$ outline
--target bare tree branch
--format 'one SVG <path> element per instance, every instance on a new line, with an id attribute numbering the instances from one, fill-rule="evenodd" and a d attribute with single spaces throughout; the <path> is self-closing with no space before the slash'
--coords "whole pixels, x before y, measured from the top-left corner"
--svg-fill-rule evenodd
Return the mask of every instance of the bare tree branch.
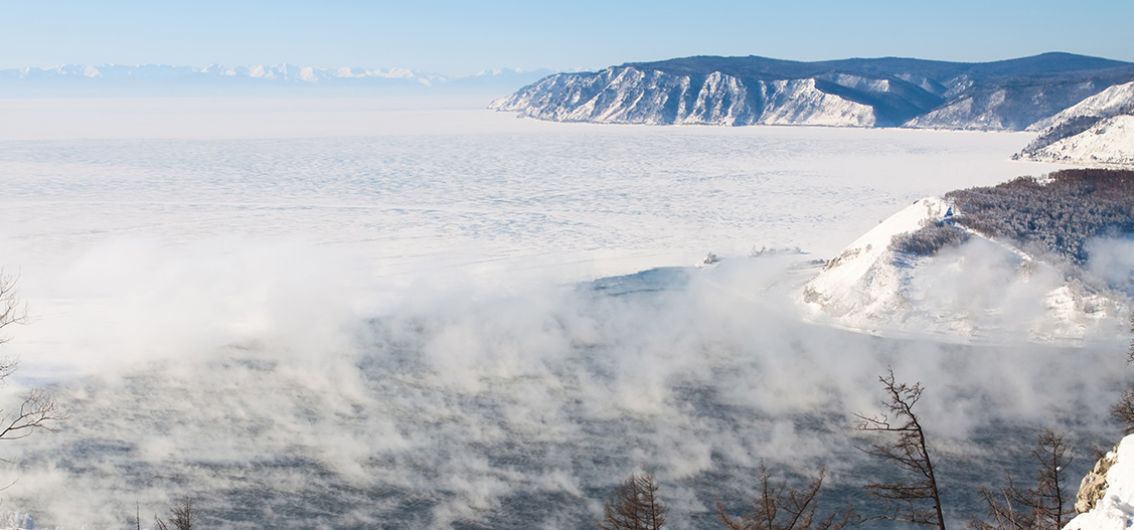
<path id="1" fill-rule="evenodd" d="M 1038 438 L 1036 447 L 1030 452 L 1038 468 L 1035 488 L 1019 489 L 1010 476 L 1008 480 L 1008 486 L 999 491 L 982 488 L 980 493 L 987 506 L 988 521 L 977 520 L 972 523 L 979 530 L 1029 529 L 1044 530 L 1060 530 L 1074 510 L 1068 505 L 1061 474 L 1070 461 L 1067 454 L 1068 449 L 1062 437 L 1051 431 L 1045 431 Z"/>
<path id="2" fill-rule="evenodd" d="M 55 401 L 48 393 L 42 390 L 33 390 L 25 396 L 16 414 L 7 418 L 0 418 L 0 440 L 10 440 L 23 438 L 40 429 L 52 430 L 51 424 L 60 418 Z M 17 300 L 15 288 L 16 278 L 0 270 L 0 330 L 10 325 L 23 323 L 26 319 L 26 307 Z M 19 363 L 10 358 L 0 358 L 0 383 L 5 380 L 14 373 Z M 7 337 L 0 336 L 0 344 L 7 342 Z"/>
<path id="3" fill-rule="evenodd" d="M 0 269 L 0 330 L 10 325 L 19 324 L 26 322 L 26 306 L 20 302 L 16 296 L 15 288 L 17 277 L 11 275 Z M 0 344 L 7 342 L 8 338 L 4 336 L 0 335 Z M 0 363 L 0 373 L 4 371 L 4 366 L 9 363 Z"/>
<path id="4" fill-rule="evenodd" d="M 1134 363 L 1134 340 L 1132 340 L 1130 348 L 1128 351 L 1128 363 Z M 1130 330 L 1133 335 L 1134 333 L 1134 314 L 1131 318 Z"/>
<path id="5" fill-rule="evenodd" d="M 866 488 L 875 496 L 892 503 L 893 513 L 886 517 L 892 520 L 927 526 L 935 526 L 941 530 L 946 528 L 937 480 L 922 426 L 912 408 L 920 401 L 924 388 L 919 382 L 912 385 L 897 382 L 891 368 L 886 375 L 879 378 L 884 387 L 887 398 L 882 404 L 883 412 L 875 416 L 856 415 L 860 421 L 859 430 L 874 433 L 886 439 L 867 448 L 867 453 L 879 459 L 896 465 L 908 478 L 891 482 L 877 482 L 868 484 Z"/>
<path id="6" fill-rule="evenodd" d="M 195 516 L 191 499 L 187 498 L 171 509 L 171 517 L 168 523 L 165 521 L 155 516 L 155 525 L 161 530 L 192 530 Z"/>
<path id="7" fill-rule="evenodd" d="M 1124 391 L 1119 400 L 1110 409 L 1111 417 L 1121 425 L 1125 434 L 1129 434 L 1134 433 L 1134 386 L 1130 386 Z M 1134 341 L 1132 341 L 1128 354 L 1128 363 L 1134 363 Z M 1132 317 L 1131 324 L 1131 332 L 1134 333 L 1134 317 Z"/>
<path id="8" fill-rule="evenodd" d="M 825 470 L 820 470 L 819 475 L 805 486 L 799 489 L 771 485 L 767 468 L 761 467 L 760 494 L 754 501 L 752 511 L 737 517 L 729 515 L 722 504 L 717 504 L 717 514 L 723 525 L 729 530 L 840 530 L 858 524 L 862 520 L 849 508 L 823 515 L 819 513 L 819 496 L 825 476 Z"/>
<path id="9" fill-rule="evenodd" d="M 658 486 L 651 474 L 633 475 L 618 486 L 604 506 L 604 517 L 599 523 L 600 530 L 661 530 L 665 524 L 667 509 L 657 497 Z"/>

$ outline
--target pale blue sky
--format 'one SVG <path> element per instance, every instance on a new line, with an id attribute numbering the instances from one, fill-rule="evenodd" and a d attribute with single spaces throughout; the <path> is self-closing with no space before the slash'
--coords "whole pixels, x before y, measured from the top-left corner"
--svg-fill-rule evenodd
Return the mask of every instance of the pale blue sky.
<path id="1" fill-rule="evenodd" d="M 422 0 L 413 2 L 196 0 L 183 2 L 114 0 L 0 0 L 0 67 L 47 66 L 63 63 L 165 63 L 183 65 L 281 63 L 321 66 L 405 67 L 429 72 L 459 75 L 496 67 L 591 69 L 624 62 L 700 54 L 757 55 L 803 60 L 894 55 L 955 60 L 992 60 L 1055 50 L 1134 61 L 1134 0 L 830 1 L 593 1 L 476 1 Z"/>

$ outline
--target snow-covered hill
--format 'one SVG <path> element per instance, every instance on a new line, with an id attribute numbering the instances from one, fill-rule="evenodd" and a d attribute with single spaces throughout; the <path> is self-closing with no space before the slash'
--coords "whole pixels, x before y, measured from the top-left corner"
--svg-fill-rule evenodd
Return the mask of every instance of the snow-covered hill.
<path id="1" fill-rule="evenodd" d="M 1041 161 L 1064 162 L 1113 166 L 1134 166 L 1134 115 L 1126 114 L 1102 119 L 1083 132 L 1059 140 L 1049 145 L 1028 153 L 1029 158 Z"/>
<path id="2" fill-rule="evenodd" d="M 954 205 L 944 198 L 932 197 L 917 201 L 887 219 L 845 248 L 822 269 L 803 289 L 803 301 L 814 319 L 843 327 L 884 335 L 931 335 L 962 341 L 998 341 L 1005 337 L 1024 337 L 1038 341 L 1072 342 L 1119 325 L 1125 310 L 1122 301 L 1110 294 L 1069 279 L 1061 267 L 1044 261 L 1014 246 L 953 224 Z M 934 225 L 947 225 L 966 232 L 967 241 L 959 245 L 949 245 L 928 256 L 896 249 L 895 238 Z"/>
<path id="3" fill-rule="evenodd" d="M 991 63 L 955 63 L 894 58 L 807 62 L 786 61 L 759 57 L 694 57 L 647 63 L 630 63 L 593 72 L 554 74 L 492 103 L 491 108 L 547 120 L 610 123 L 743 125 L 762 124 L 852 126 L 859 127 L 890 126 L 953 129 L 1021 130 L 1113 85 L 1134 80 L 1134 64 L 1068 54 L 1055 53 Z"/>
<path id="4" fill-rule="evenodd" d="M 612 123 L 738 125 L 775 124 L 846 126 L 870 127 L 879 122 L 874 108 L 819 89 L 815 79 L 763 81 L 744 81 L 732 75 L 715 72 L 701 78 L 685 75 L 674 75 L 659 71 L 645 71 L 633 66 L 610 67 L 596 74 L 558 74 L 544 79 L 510 96 L 493 102 L 490 108 L 503 111 L 511 111 L 546 120 Z M 867 90 L 886 92 L 888 83 L 877 83 Z M 862 78 L 852 78 L 850 82 L 864 82 Z"/>
<path id="5" fill-rule="evenodd" d="M 1044 161 L 1117 166 L 1134 166 L 1134 82 L 1111 87 L 1035 125 L 1042 133 L 1015 157 Z"/>
<path id="6" fill-rule="evenodd" d="M 1072 81 L 1053 81 L 1028 83 L 1021 86 L 1008 86 L 982 90 L 977 88 L 963 91 L 959 96 L 926 114 L 912 119 L 904 125 L 917 128 L 972 130 L 1021 130 L 1097 92 L 1101 87 L 1096 83 Z"/>
<path id="7" fill-rule="evenodd" d="M 1084 117 L 1097 118 L 1104 118 L 1134 112 L 1134 82 L 1130 82 L 1112 86 L 1093 96 L 1084 99 L 1078 103 L 1046 119 L 1033 124 L 1028 130 L 1042 131 L 1072 120 Z"/>

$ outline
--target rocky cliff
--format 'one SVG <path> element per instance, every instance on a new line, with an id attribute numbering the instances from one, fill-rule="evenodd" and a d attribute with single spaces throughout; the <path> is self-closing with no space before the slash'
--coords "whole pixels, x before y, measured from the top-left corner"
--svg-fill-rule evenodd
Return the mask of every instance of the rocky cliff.
<path id="1" fill-rule="evenodd" d="M 807 62 L 787 61 L 758 57 L 694 57 L 647 63 L 629 63 L 593 72 L 553 74 L 492 103 L 491 108 L 546 120 L 605 123 L 746 125 L 761 124 L 871 127 L 886 126 L 959 129 L 1022 130 L 1116 84 L 1134 81 L 1134 64 L 1053 52 L 1039 56 L 987 63 L 960 63 L 892 58 Z"/>

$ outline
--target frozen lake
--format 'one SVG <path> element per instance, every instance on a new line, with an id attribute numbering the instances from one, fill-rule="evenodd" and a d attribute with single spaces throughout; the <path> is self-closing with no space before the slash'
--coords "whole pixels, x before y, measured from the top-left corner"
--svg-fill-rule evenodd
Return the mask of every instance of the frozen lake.
<path id="1" fill-rule="evenodd" d="M 372 260 L 375 274 L 411 274 L 424 268 L 468 267 L 499 262 L 507 269 L 552 269 L 574 278 L 628 272 L 650 266 L 691 263 L 711 251 L 724 255 L 747 254 L 753 247 L 792 245 L 820 255 L 830 254 L 899 208 L 923 196 L 1046 170 L 1046 166 L 1007 159 L 1029 140 L 1027 134 L 766 127 L 733 128 L 604 126 L 545 123 L 479 110 L 365 110 L 342 117 L 339 129 L 320 123 L 310 124 L 311 137 L 299 137 L 310 114 L 326 120 L 326 113 L 285 107 L 287 120 L 263 107 L 263 115 L 222 114 L 218 112 L 203 130 L 199 113 L 151 110 L 163 127 L 156 131 L 113 114 L 80 117 L 106 126 L 70 131 L 70 136 L 105 137 L 94 140 L 4 141 L 0 153 L 0 176 L 7 190 L 3 198 L 3 243 L 20 260 L 49 258 L 112 240 L 149 239 L 172 245 L 224 237 L 280 240 L 349 248 Z M 0 138 L 37 136 L 34 129 L 0 133 Z M 120 138 L 132 134 L 158 134 L 168 138 L 144 140 Z M 269 139 L 240 138 L 256 134 L 282 136 Z M 233 139 L 201 139 L 210 132 Z M 262 118 L 283 122 L 274 128 Z"/>
<path id="2" fill-rule="evenodd" d="M 826 461 L 846 450 L 839 414 L 873 407 L 875 374 L 889 363 L 928 383 L 951 381 L 926 407 L 936 413 L 958 461 L 990 451 L 979 439 L 996 420 L 1032 421 L 1086 393 L 1091 373 L 1069 378 L 1053 393 L 1038 368 L 1071 362 L 1055 349 L 995 351 L 872 339 L 808 326 L 791 318 L 789 290 L 770 286 L 803 274 L 807 260 L 825 258 L 915 198 L 1047 171 L 1052 167 L 1007 159 L 1031 139 L 1028 134 L 772 127 L 726 128 L 551 124 L 461 107 L 400 109 L 365 101 L 110 101 L 0 102 L 11 118 L 0 128 L 0 265 L 17 273 L 33 318 L 4 348 L 22 357 L 21 384 L 57 383 L 71 415 L 60 432 L 5 451 L 20 463 L 9 497 L 46 524 L 118 525 L 138 502 L 155 512 L 173 495 L 194 494 L 204 513 L 238 526 L 394 526 L 586 527 L 605 488 L 635 468 L 655 469 L 672 494 L 678 527 L 710 525 L 713 497 L 737 498 L 746 488 L 711 489 L 714 479 L 748 473 L 761 462 L 799 468 L 801 461 Z M 577 282 L 699 262 L 710 251 L 727 258 L 721 268 L 649 273 L 594 286 Z M 802 249 L 806 256 L 746 259 L 761 247 Z M 1003 418 L 980 413 L 984 398 L 1002 404 Z M 1044 356 L 1035 368 L 1013 368 L 1022 355 Z M 854 464 L 831 465 L 854 483 Z"/>

